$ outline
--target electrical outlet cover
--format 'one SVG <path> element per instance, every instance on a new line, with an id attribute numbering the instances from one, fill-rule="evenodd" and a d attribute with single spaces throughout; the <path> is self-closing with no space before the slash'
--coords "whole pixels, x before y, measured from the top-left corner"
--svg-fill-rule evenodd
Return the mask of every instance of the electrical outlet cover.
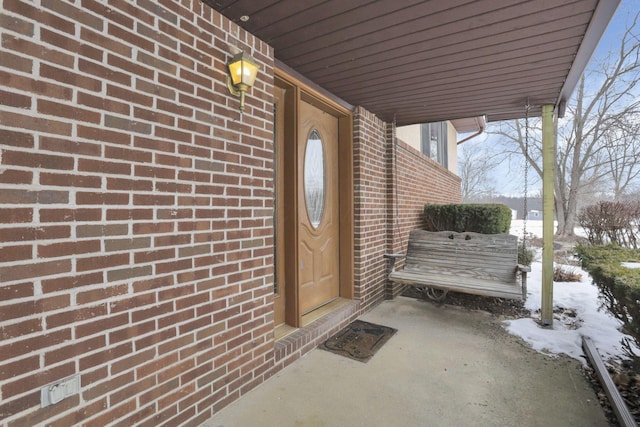
<path id="1" fill-rule="evenodd" d="M 79 393 L 80 387 L 80 376 L 74 376 L 46 386 L 41 389 L 41 407 L 45 407 L 50 405 L 55 404 L 72 395 Z"/>

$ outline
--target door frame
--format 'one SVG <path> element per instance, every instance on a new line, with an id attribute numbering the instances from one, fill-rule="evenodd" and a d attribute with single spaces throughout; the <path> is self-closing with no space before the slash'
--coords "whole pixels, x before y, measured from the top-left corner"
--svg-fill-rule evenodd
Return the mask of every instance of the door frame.
<path id="1" fill-rule="evenodd" d="M 274 69 L 274 85 L 285 89 L 284 134 L 284 166 L 282 170 L 287 200 L 293 206 L 298 206 L 298 176 L 300 172 L 297 165 L 299 106 L 302 100 L 338 118 L 338 163 L 339 221 L 340 225 L 339 240 L 340 259 L 339 266 L 339 298 L 354 299 L 354 201 L 353 178 L 353 112 L 323 95 L 309 85 L 280 69 Z M 284 248 L 277 246 L 274 238 L 275 251 L 280 255 L 275 258 L 281 259 L 283 255 L 287 261 L 284 267 L 285 323 L 294 327 L 302 327 L 302 314 L 300 310 L 298 286 L 298 214 L 297 209 L 286 209 L 277 215 L 284 215 Z"/>

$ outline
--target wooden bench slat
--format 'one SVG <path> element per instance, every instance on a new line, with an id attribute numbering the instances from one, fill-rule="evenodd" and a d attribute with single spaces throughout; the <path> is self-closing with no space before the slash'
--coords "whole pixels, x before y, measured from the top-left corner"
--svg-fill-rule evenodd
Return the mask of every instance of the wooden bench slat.
<path id="1" fill-rule="evenodd" d="M 427 284 L 430 286 L 440 287 L 457 286 L 463 288 L 474 287 L 478 287 L 490 289 L 497 289 L 507 287 L 508 289 L 513 288 L 519 288 L 515 283 L 511 285 L 501 284 L 497 284 L 496 282 L 474 281 L 457 281 L 444 278 L 431 278 L 425 279 L 424 276 L 414 275 L 409 274 L 407 275 L 395 275 L 392 279 L 396 281 L 413 282 L 419 283 L 423 285 Z"/>
<path id="2" fill-rule="evenodd" d="M 519 267 L 517 263 L 517 237 L 509 235 L 485 235 L 476 233 L 430 232 L 422 230 L 413 230 L 410 234 L 404 270 L 394 271 L 390 274 L 389 279 L 396 282 L 419 286 L 426 286 L 475 294 L 508 298 L 523 298 L 523 288 L 526 289 L 526 271 L 520 271 L 522 280 L 518 280 Z"/>
<path id="3" fill-rule="evenodd" d="M 488 283 L 481 283 L 477 282 L 472 285 L 466 285 L 460 282 L 449 282 L 425 280 L 421 277 L 409 276 L 405 277 L 399 276 L 395 276 L 392 280 L 405 284 L 413 286 L 425 286 L 465 293 L 514 299 L 522 299 L 522 291 L 520 287 L 516 285 L 492 285 Z"/>

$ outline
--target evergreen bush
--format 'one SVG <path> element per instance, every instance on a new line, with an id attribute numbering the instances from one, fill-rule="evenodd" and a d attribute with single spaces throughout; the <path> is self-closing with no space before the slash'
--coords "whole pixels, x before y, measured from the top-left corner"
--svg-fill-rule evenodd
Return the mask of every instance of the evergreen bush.
<path id="1" fill-rule="evenodd" d="M 448 204 L 442 205 L 430 204 L 426 204 L 424 208 L 424 228 L 428 231 L 440 231 L 473 232 L 485 234 L 503 234 L 508 233 L 510 229 L 512 212 L 510 208 L 503 204 Z"/>
<path id="2" fill-rule="evenodd" d="M 592 246 L 580 245 L 576 247 L 577 254 L 581 260 L 583 268 L 588 271 L 599 288 L 604 299 L 606 307 L 610 313 L 623 322 L 623 331 L 634 338 L 636 346 L 640 347 L 640 269 L 623 267 L 622 262 L 640 262 L 640 249 L 623 248 L 617 245 L 610 244 L 605 246 Z"/>

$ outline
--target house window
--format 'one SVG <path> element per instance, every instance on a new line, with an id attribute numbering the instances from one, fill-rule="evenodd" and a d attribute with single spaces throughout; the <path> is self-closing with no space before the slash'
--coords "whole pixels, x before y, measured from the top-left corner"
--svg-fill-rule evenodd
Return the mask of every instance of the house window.
<path id="1" fill-rule="evenodd" d="M 438 122 L 434 123 L 426 123 L 421 125 L 421 147 L 422 153 L 439 163 L 445 167 L 448 167 L 447 152 L 447 122 Z"/>

